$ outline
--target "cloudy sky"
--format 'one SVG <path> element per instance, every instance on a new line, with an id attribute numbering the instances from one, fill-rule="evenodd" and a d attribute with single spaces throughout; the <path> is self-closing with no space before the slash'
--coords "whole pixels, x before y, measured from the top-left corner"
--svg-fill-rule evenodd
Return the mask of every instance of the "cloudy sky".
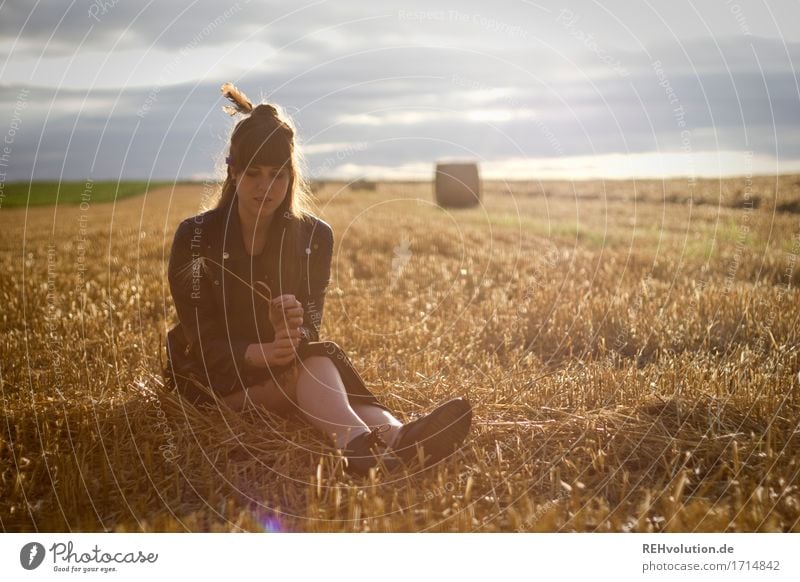
<path id="1" fill-rule="evenodd" d="M 755 0 L 648 0 L 552 1 L 502 0 L 491 2 L 416 0 L 367 3 L 347 0 L 282 2 L 253 0 L 180 2 L 113 0 L 7 1 L 0 3 L 0 133 L 0 170 L 7 181 L 38 179 L 200 179 L 218 175 L 232 121 L 222 110 L 221 83 L 231 80 L 253 99 L 278 103 L 293 116 L 310 176 L 318 178 L 430 178 L 437 159 L 479 160 L 484 177 L 572 178 L 677 175 L 707 176 L 800 172 L 800 2 Z"/>

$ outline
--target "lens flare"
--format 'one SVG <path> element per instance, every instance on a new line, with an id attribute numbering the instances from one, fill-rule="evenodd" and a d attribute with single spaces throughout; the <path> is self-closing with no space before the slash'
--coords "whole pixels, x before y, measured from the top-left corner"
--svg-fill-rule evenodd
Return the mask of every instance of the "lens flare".
<path id="1" fill-rule="evenodd" d="M 271 533 L 282 532 L 283 530 L 281 526 L 280 521 L 277 517 L 271 516 L 266 516 L 261 519 L 260 522 L 263 531 Z"/>

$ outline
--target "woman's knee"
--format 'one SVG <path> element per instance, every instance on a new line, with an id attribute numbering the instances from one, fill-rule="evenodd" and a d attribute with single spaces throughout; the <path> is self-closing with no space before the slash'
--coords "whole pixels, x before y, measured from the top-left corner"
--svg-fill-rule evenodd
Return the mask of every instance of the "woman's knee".
<path id="1" fill-rule="evenodd" d="M 328 359 L 334 366 L 338 367 L 338 362 L 343 362 L 349 365 L 349 361 L 345 353 L 337 343 L 332 341 L 327 340 L 319 343 L 322 343 L 322 348 L 317 350 L 311 355 L 306 357 L 303 361 L 305 361 L 311 358 L 321 358 Z"/>
<path id="2" fill-rule="evenodd" d="M 313 374 L 326 370 L 330 370 L 331 368 L 335 368 L 335 364 L 329 355 L 313 355 L 304 358 L 300 364 L 300 371 L 306 370 Z"/>

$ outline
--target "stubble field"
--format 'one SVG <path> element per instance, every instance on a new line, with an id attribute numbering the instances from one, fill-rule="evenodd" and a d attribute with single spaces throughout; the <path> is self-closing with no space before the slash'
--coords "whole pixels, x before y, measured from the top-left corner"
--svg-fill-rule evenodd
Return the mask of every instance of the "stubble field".
<path id="1" fill-rule="evenodd" d="M 177 222 L 200 211 L 209 191 L 202 185 L 162 186 L 118 202 L 0 209 L 1 388 L 4 412 L 0 429 L 0 528 L 14 531 L 800 531 L 800 369 L 798 327 L 800 308 L 800 175 L 718 181 L 487 183 L 482 207 L 447 211 L 433 204 L 431 184 L 378 183 L 376 190 L 354 190 L 332 182 L 317 188 L 319 215 L 334 226 L 335 240 L 332 280 L 327 296 L 322 335 L 342 345 L 372 390 L 405 420 L 452 396 L 466 396 L 475 408 L 473 431 L 460 453 L 429 471 L 356 480 L 344 476 L 334 451 L 317 432 L 264 414 L 192 408 L 161 388 L 164 333 L 177 321 L 166 282 L 166 262 Z"/>

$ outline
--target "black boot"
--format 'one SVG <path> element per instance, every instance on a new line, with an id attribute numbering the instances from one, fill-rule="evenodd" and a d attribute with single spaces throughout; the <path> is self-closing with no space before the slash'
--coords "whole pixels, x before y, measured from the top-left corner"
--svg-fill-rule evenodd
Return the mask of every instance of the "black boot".
<path id="1" fill-rule="evenodd" d="M 423 448 L 424 458 L 424 466 L 428 467 L 439 462 L 457 450 L 466 437 L 470 429 L 472 417 L 472 407 L 464 398 L 455 398 L 440 405 L 429 413 L 401 427 L 391 450 L 407 465 L 416 463 L 419 458 L 417 450 L 417 445 Z"/>
<path id="2" fill-rule="evenodd" d="M 358 476 L 368 476 L 370 468 L 381 465 L 388 471 L 392 471 L 400 466 L 400 460 L 391 452 L 386 450 L 386 441 L 379 435 L 389 429 L 387 425 L 383 425 L 368 432 L 362 433 L 348 442 L 342 454 L 345 460 L 345 470 L 348 474 Z"/>

